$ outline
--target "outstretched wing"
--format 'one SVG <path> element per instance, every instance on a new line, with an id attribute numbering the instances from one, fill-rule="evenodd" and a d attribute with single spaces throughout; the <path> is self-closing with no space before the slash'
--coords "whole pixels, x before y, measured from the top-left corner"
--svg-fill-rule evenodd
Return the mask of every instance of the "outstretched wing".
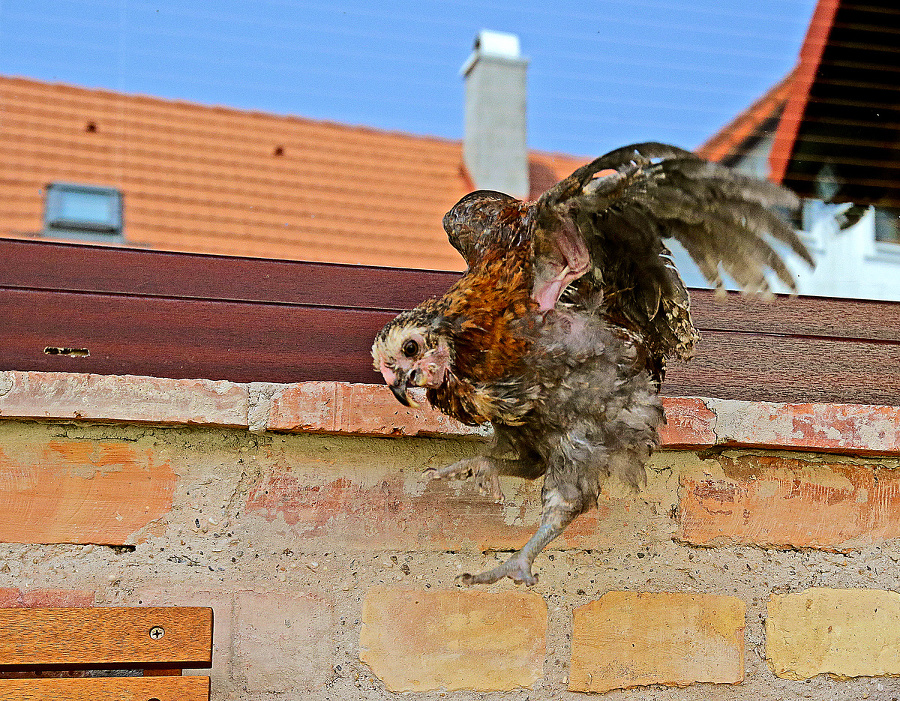
<path id="1" fill-rule="evenodd" d="M 570 282 L 585 276 L 603 290 L 608 309 L 644 331 L 658 355 L 688 357 L 697 335 L 690 321 L 688 294 L 662 239 L 673 237 L 683 245 L 710 283 L 722 287 L 722 270 L 749 292 L 768 292 L 767 270 L 773 272 L 791 291 L 795 289 L 794 280 L 772 243 L 779 240 L 812 265 L 812 259 L 795 232 L 771 208 L 796 208 L 797 196 L 772 183 L 750 178 L 718 164 L 708 162 L 687 151 L 659 143 L 645 143 L 617 149 L 580 168 L 543 195 L 537 203 L 535 227 L 535 296 L 544 308 L 554 305 Z"/>

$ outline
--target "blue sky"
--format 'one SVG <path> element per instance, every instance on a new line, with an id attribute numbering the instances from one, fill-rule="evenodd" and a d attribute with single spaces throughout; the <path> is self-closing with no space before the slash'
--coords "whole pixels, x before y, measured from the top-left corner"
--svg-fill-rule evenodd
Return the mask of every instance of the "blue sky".
<path id="1" fill-rule="evenodd" d="M 462 136 L 463 86 L 459 71 L 480 28 L 518 33 L 529 65 L 529 144 L 534 148 L 591 156 L 630 142 L 655 139 L 694 148 L 781 78 L 795 64 L 816 0 L 596 0 L 592 2 L 484 2 L 396 0 L 390 3 L 277 0 L 160 1 L 132 0 L 0 0 L 0 73 L 116 90 L 454 138 Z"/>

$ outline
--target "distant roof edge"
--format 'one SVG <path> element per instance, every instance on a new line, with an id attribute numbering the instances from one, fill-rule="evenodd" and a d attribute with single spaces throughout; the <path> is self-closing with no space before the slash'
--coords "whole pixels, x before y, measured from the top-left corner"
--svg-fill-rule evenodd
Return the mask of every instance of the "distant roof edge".
<path id="1" fill-rule="evenodd" d="M 12 83 L 19 83 L 43 89 L 57 89 L 83 93 L 91 93 L 108 97 L 162 104 L 176 107 L 195 108 L 211 112 L 257 117 L 283 121 L 289 123 L 299 123 L 373 134 L 431 141 L 450 145 L 461 143 L 459 138 L 427 133 L 411 132 L 396 128 L 375 126 L 361 123 L 342 122 L 336 119 L 321 117 L 314 117 L 288 112 L 272 112 L 259 108 L 235 106 L 216 102 L 208 102 L 182 97 L 158 96 L 143 92 L 122 91 L 103 86 L 80 85 L 72 82 L 56 80 L 46 80 L 23 75 L 0 73 L 0 80 Z"/>
<path id="2" fill-rule="evenodd" d="M 898 89 L 897 39 L 900 34 L 900 12 L 896 0 L 819 0 L 800 53 L 800 65 L 795 86 L 783 112 L 769 159 L 772 179 L 790 188 L 802 197 L 821 197 L 833 203 L 848 202 L 900 209 L 900 93 Z"/>
<path id="3" fill-rule="evenodd" d="M 773 122 L 779 118 L 792 91 L 796 78 L 798 68 L 796 66 L 789 74 L 707 140 L 695 149 L 695 153 L 703 158 L 717 162 L 728 161 L 743 154 L 746 150 L 748 143 L 757 139 L 768 125 L 773 126 Z"/>

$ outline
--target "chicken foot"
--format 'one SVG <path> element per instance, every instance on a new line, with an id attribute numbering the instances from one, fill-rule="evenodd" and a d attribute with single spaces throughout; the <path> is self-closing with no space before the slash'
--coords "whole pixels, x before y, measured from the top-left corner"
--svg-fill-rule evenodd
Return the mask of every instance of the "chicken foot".
<path id="1" fill-rule="evenodd" d="M 508 560 L 494 568 L 474 575 L 467 573 L 461 574 L 458 578 L 463 585 L 468 586 L 476 584 L 488 584 L 496 582 L 505 577 L 510 577 L 515 583 L 533 586 L 538 582 L 538 577 L 532 573 L 531 569 L 534 559 L 548 544 L 562 533 L 565 528 L 550 524 L 542 524 L 528 542 Z"/>
<path id="2" fill-rule="evenodd" d="M 475 584 L 488 584 L 496 582 L 505 577 L 510 577 L 515 583 L 533 586 L 538 582 L 538 576 L 533 574 L 531 570 L 535 558 L 547 545 L 560 535 L 579 513 L 581 509 L 562 500 L 556 489 L 544 493 L 544 511 L 541 525 L 524 546 L 503 563 L 492 569 L 473 575 L 468 573 L 462 574 L 458 578 L 463 585 L 468 586 Z"/>

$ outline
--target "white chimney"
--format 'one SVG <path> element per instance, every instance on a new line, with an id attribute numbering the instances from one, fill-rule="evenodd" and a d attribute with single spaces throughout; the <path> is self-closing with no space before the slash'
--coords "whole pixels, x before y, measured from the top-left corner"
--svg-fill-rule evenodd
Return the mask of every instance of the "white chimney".
<path id="1" fill-rule="evenodd" d="M 466 85 L 463 155 L 465 164 L 477 188 L 497 190 L 521 198 L 527 197 L 529 190 L 526 109 L 526 78 L 528 59 L 521 57 L 519 37 L 513 34 L 482 30 L 476 38 L 472 53 L 461 69 Z"/>

